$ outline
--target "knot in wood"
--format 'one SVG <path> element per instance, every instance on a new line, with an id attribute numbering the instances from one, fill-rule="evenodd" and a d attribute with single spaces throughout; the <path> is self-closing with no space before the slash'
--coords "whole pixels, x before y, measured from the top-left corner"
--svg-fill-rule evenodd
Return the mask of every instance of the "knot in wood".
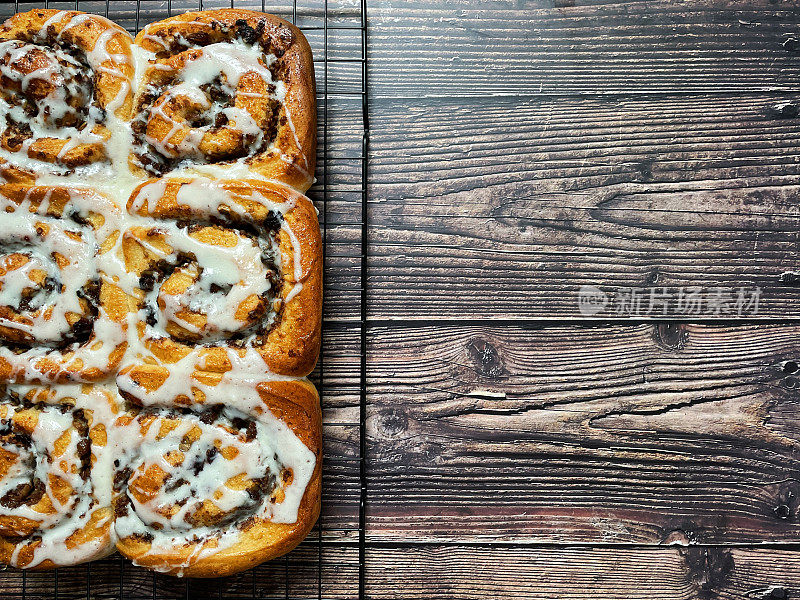
<path id="1" fill-rule="evenodd" d="M 467 350 L 475 365 L 479 374 L 495 379 L 499 378 L 506 373 L 505 369 L 497 349 L 490 342 L 477 338 L 470 341 L 467 345 Z"/>

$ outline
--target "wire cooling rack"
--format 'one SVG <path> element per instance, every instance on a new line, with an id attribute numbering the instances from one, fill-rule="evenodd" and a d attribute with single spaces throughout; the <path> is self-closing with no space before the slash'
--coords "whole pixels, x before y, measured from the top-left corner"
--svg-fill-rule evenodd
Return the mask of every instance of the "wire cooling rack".
<path id="1" fill-rule="evenodd" d="M 42 573 L 24 572 L 12 569 L 0 570 L 0 600 L 88 599 L 140 600 L 205 598 L 222 600 L 356 598 L 364 597 L 365 533 L 366 290 L 366 168 L 368 137 L 368 113 L 366 75 L 366 0 L 132 0 L 75 0 L 68 2 L 5 2 L 0 5 L 0 19 L 34 8 L 75 9 L 107 16 L 134 34 L 151 22 L 191 10 L 218 8 L 248 8 L 276 14 L 298 25 L 313 48 L 317 82 L 319 127 L 317 181 L 308 194 L 318 208 L 324 244 L 325 300 L 322 353 L 313 379 L 321 393 L 324 425 L 323 500 L 322 516 L 309 537 L 288 555 L 235 576 L 213 580 L 183 580 L 156 574 L 137 567 L 117 555 L 89 564 Z"/>

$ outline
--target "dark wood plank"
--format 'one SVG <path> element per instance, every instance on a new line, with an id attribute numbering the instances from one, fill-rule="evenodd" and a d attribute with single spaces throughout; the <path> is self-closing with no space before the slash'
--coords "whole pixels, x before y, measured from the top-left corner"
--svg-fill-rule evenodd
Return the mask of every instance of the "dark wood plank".
<path id="1" fill-rule="evenodd" d="M 330 97 L 327 102 L 320 102 L 319 108 L 320 124 L 318 135 L 317 182 L 308 192 L 319 212 L 320 225 L 324 233 L 325 249 L 324 282 L 325 301 L 323 307 L 324 319 L 336 321 L 353 321 L 359 319 L 360 275 L 361 190 L 362 166 L 360 158 L 363 126 L 360 99 L 351 97 Z M 322 126 L 323 118 L 328 120 L 327 129 Z M 328 85 L 334 90 L 336 84 L 329 80 Z"/>
<path id="2" fill-rule="evenodd" d="M 800 380 L 800 326 L 711 327 L 694 325 L 534 328 L 477 326 L 371 328 L 369 354 L 368 537 L 376 541 L 533 541 L 545 543 L 743 543 L 800 540 L 800 405 L 796 396 Z"/>
<path id="3" fill-rule="evenodd" d="M 554 94 L 688 92 L 746 92 L 771 90 L 794 91 L 800 71 L 800 60 L 791 41 L 800 38 L 800 14 L 791 3 L 757 0 L 745 3 L 714 0 L 687 3 L 675 1 L 533 0 L 518 2 L 503 0 L 476 3 L 464 0 L 438 4 L 423 0 L 400 2 L 379 0 L 370 3 L 370 80 L 373 96 L 412 97 L 446 95 L 492 96 L 499 94 Z"/>
<path id="4" fill-rule="evenodd" d="M 323 505 L 320 521 L 323 539 L 329 542 L 357 540 L 358 510 L 360 496 L 359 475 L 359 385 L 360 343 L 359 326 L 354 324 L 325 324 L 323 331 L 323 346 L 320 360 L 311 378 L 321 391 L 324 451 L 322 491 Z M 316 533 L 312 533 L 311 538 L 315 540 Z"/>
<path id="5" fill-rule="evenodd" d="M 791 551 L 711 548 L 629 549 L 610 548 L 582 549 L 557 549 L 457 546 L 368 547 L 367 590 L 369 597 L 377 599 L 450 597 L 466 600 L 487 598 L 548 600 L 554 598 L 620 600 L 737 599 L 760 600 L 782 600 L 800 595 L 800 553 Z"/>
<path id="6" fill-rule="evenodd" d="M 360 353 L 359 324 L 347 324 L 323 323 L 323 343 L 320 358 L 314 371 L 310 376 L 311 381 L 322 390 L 323 421 L 327 424 L 358 424 L 359 393 L 360 388 L 359 377 Z"/>
<path id="7" fill-rule="evenodd" d="M 457 319 L 580 318 L 577 295 L 581 285 L 597 285 L 610 296 L 637 287 L 668 286 L 674 296 L 678 287 L 701 286 L 707 294 L 761 288 L 758 317 L 800 317 L 800 261 L 798 254 L 800 163 L 796 142 L 800 133 L 800 118 L 788 117 L 800 104 L 800 96 L 763 95 L 672 97 L 637 99 L 481 99 L 373 102 L 370 184 L 369 313 L 375 319 L 453 318 Z M 706 306 L 695 318 L 738 315 L 716 315 Z M 674 304 L 666 314 L 682 316 Z M 611 305 L 600 317 L 615 316 Z"/>

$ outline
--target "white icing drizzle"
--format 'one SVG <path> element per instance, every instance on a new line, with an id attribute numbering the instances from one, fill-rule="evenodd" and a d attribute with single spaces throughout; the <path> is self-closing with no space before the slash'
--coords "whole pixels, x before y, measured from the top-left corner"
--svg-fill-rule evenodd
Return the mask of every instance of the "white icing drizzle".
<path id="1" fill-rule="evenodd" d="M 232 247 L 205 244 L 188 234 L 187 230 L 172 222 L 162 221 L 156 227 L 173 250 L 169 255 L 151 246 L 147 248 L 161 259 L 165 259 L 171 262 L 177 259 L 177 253 L 184 252 L 196 256 L 196 266 L 181 271 L 193 273 L 197 280 L 181 295 L 159 293 L 157 289 L 150 293 L 146 304 L 157 305 L 162 309 L 157 313 L 160 322 L 155 326 L 159 336 L 164 336 L 163 320 L 172 321 L 195 333 L 201 333 L 200 329 L 183 320 L 180 315 L 184 310 L 203 314 L 208 321 L 202 332 L 205 339 L 212 341 L 241 330 L 243 323 L 235 316 L 240 305 L 252 295 L 266 296 L 272 287 L 266 274 L 266 268 L 261 262 L 262 250 L 254 240 L 238 235 Z M 212 285 L 229 290 L 224 294 L 212 294 Z M 141 245 L 146 242 L 136 239 Z"/>
<path id="2" fill-rule="evenodd" d="M 21 331 L 36 345 L 20 353 L 0 345 L 0 357 L 10 363 L 15 370 L 24 370 L 24 378 L 30 380 L 46 380 L 46 376 L 37 366 L 40 358 L 72 352 L 86 369 L 101 369 L 107 365 L 112 351 L 126 340 L 124 328 L 109 317 L 101 305 L 94 320 L 94 335 L 82 347 L 75 342 L 62 351 L 51 347 L 72 329 L 67 316 L 85 314 L 80 301 L 82 288 L 95 280 L 108 280 L 109 274 L 125 272 L 112 252 L 101 252 L 99 245 L 121 228 L 122 213 L 110 200 L 94 192 L 70 189 L 68 201 L 58 214 L 49 214 L 51 190 L 38 205 L 33 205 L 30 191 L 19 205 L 0 193 L 0 213 L 3 217 L 0 233 L 0 244 L 6 253 L 0 259 L 0 306 L 19 307 L 25 289 L 38 290 L 28 308 L 17 313 L 23 319 L 0 318 L 0 325 Z M 85 219 L 92 214 L 103 214 L 104 222 L 95 228 L 61 217 L 73 214 Z M 40 288 L 33 282 L 33 270 L 43 271 L 53 283 L 53 289 Z M 8 268 L 13 257 L 29 260 L 19 269 Z"/>
<path id="3" fill-rule="evenodd" d="M 32 271 L 43 271 L 56 282 L 55 288 L 47 292 L 43 290 L 28 303 L 31 309 L 22 313 L 27 317 L 21 322 L 0 318 L 0 325 L 21 330 L 38 342 L 57 342 L 72 328 L 67 320 L 67 313 L 83 314 L 79 292 L 82 286 L 94 279 L 98 270 L 95 260 L 97 248 L 88 227 L 39 214 L 40 218 L 33 218 L 27 201 L 18 206 L 0 194 L 0 212 L 4 212 L 3 226 L 0 232 L 0 245 L 19 249 L 13 256 L 25 256 L 30 260 L 20 268 L 12 270 L 0 268 L 0 304 L 7 306 L 18 304 L 23 296 L 23 290 L 37 288 Z M 57 255 L 62 263 L 60 267 L 54 263 Z M 44 213 L 47 207 L 40 206 L 39 213 Z"/>
<path id="4" fill-rule="evenodd" d="M 187 168 L 209 172 L 196 162 L 204 157 L 201 146 L 213 125 L 191 128 L 183 118 L 176 118 L 163 107 L 177 103 L 182 106 L 187 103 L 205 112 L 206 120 L 212 125 L 220 112 L 228 119 L 224 127 L 240 133 L 252 148 L 260 148 L 263 138 L 263 131 L 246 109 L 235 106 L 222 107 L 212 101 L 200 88 L 222 77 L 223 88 L 231 97 L 273 99 L 280 103 L 304 166 L 297 164 L 295 155 L 286 155 L 274 143 L 263 151 L 277 153 L 280 160 L 292 165 L 311 181 L 314 175 L 309 172 L 309 162 L 298 136 L 289 107 L 286 103 L 287 88 L 282 80 L 274 80 L 269 68 L 278 58 L 272 54 L 265 54 L 259 45 L 249 45 L 239 39 L 202 46 L 200 57 L 190 61 L 177 72 L 178 81 L 161 94 L 145 116 L 150 120 L 157 119 L 169 125 L 168 133 L 155 137 L 146 134 L 143 140 L 164 157 L 187 157 L 193 160 L 180 162 L 175 169 Z M 254 74 L 261 78 L 268 93 L 237 89 L 244 74 Z M 145 38 L 168 49 L 168 44 L 156 36 L 145 34 Z M 156 63 L 150 68 L 163 71 L 173 71 L 169 65 Z M 245 156 L 231 162 L 242 163 L 249 157 Z"/>
<path id="5" fill-rule="evenodd" d="M 185 292 L 177 296 L 160 293 L 157 287 L 146 294 L 144 304 L 161 308 L 155 315 L 158 323 L 148 328 L 152 337 L 167 337 L 165 323 L 170 321 L 193 333 L 200 333 L 207 343 L 250 328 L 253 323 L 236 318 L 237 311 L 244 301 L 254 296 L 265 297 L 271 288 L 268 278 L 269 269 L 262 263 L 262 256 L 268 255 L 279 270 L 283 270 L 283 257 L 276 240 L 260 236 L 257 243 L 249 236 L 237 235 L 235 245 L 224 246 L 205 244 L 191 236 L 185 227 L 180 227 L 174 220 L 158 219 L 155 223 L 149 222 L 151 231 L 155 228 L 173 251 L 167 253 L 147 241 L 143 235 L 125 234 L 159 259 L 177 265 L 179 253 L 192 254 L 201 273 L 197 275 L 198 268 L 191 270 L 197 280 Z M 211 217 L 226 218 L 232 213 L 247 222 L 249 216 L 243 206 L 223 188 L 224 182 L 198 176 L 180 187 L 175 198 L 188 217 L 205 220 Z M 272 202 L 253 189 L 247 199 L 260 204 L 278 216 L 280 226 L 291 242 L 292 287 L 283 299 L 284 305 L 296 296 L 303 288 L 302 247 L 285 217 L 286 212 L 294 208 L 297 196 L 292 192 L 288 202 Z M 143 186 L 131 203 L 130 212 L 141 213 L 146 205 L 150 213 L 159 198 L 165 193 L 166 183 L 162 178 Z M 201 331 L 180 317 L 180 312 L 188 310 L 204 314 L 207 320 L 207 326 Z M 270 324 L 276 316 L 274 305 L 264 320 Z M 148 221 L 132 215 L 130 221 L 146 226 Z M 224 295 L 211 293 L 213 288 L 226 290 Z M 245 347 L 253 342 L 252 337 L 245 341 Z"/>
<path id="6" fill-rule="evenodd" d="M 145 33 L 142 38 L 152 42 L 160 46 L 165 49 L 169 49 L 169 46 L 161 37 Z"/>
<path id="7" fill-rule="evenodd" d="M 30 436 L 30 445 L 27 450 L 10 440 L 0 442 L 0 447 L 19 456 L 11 472 L 0 481 L 0 497 L 22 484 L 39 481 L 53 508 L 49 514 L 36 511 L 24 504 L 13 509 L 0 504 L 0 517 L 23 517 L 36 522 L 35 539 L 24 539 L 17 544 L 10 562 L 15 567 L 22 548 L 30 545 L 33 549 L 33 558 L 23 566 L 30 569 L 48 559 L 57 565 L 70 565 L 101 557 L 113 551 L 116 538 L 111 523 L 113 513 L 111 509 L 114 453 L 99 437 L 92 442 L 90 465 L 87 478 L 82 475 L 78 444 L 91 433 L 82 433 L 73 426 L 74 410 L 81 409 L 90 431 L 98 426 L 104 429 L 113 422 L 119 409 L 115 401 L 116 390 L 101 385 L 90 387 L 75 384 L 46 388 L 36 386 L 12 384 L 7 386 L 6 399 L 0 402 L 0 428 L 9 427 L 10 417 L 22 407 L 7 399 L 10 392 L 22 397 L 31 394 L 39 404 L 37 425 Z M 93 537 L 91 541 L 77 546 L 69 541 L 69 537 L 92 522 L 92 527 L 105 530 L 105 534 Z M 73 492 L 63 504 L 51 486 L 53 479 L 67 483 Z"/>
<path id="8" fill-rule="evenodd" d="M 248 45 L 240 40 L 228 41 L 202 47 L 200 57 L 190 61 L 177 72 L 178 82 L 167 89 L 149 110 L 149 120 L 158 119 L 169 124 L 170 130 L 160 138 L 145 135 L 145 141 L 165 156 L 186 156 L 196 159 L 204 157 L 200 147 L 206 136 L 210 134 L 217 115 L 222 113 L 227 119 L 225 128 L 238 132 L 256 149 L 262 144 L 263 131 L 247 110 L 236 106 L 222 107 L 210 99 L 200 87 L 212 83 L 219 77 L 223 77 L 223 87 L 229 95 L 236 96 L 241 78 L 246 74 L 254 74 L 262 79 L 266 87 L 275 91 L 268 94 L 248 92 L 247 97 L 272 98 L 282 103 L 286 94 L 285 84 L 281 81 L 273 81 L 269 67 L 277 58 L 273 55 L 265 55 L 259 45 Z M 177 119 L 164 110 L 165 105 L 179 104 L 184 106 L 187 102 L 205 112 L 209 125 L 191 128 L 183 118 Z M 171 70 L 169 66 L 158 64 L 158 70 Z M 173 138 L 181 133 L 178 143 L 173 143 Z"/>
<path id="9" fill-rule="evenodd" d="M 128 479 L 129 486 L 139 473 L 156 468 L 170 475 L 154 497 L 142 500 L 128 489 L 126 493 L 130 503 L 126 515 L 116 517 L 114 527 L 120 539 L 139 533 L 152 536 L 147 556 L 171 553 L 199 540 L 197 548 L 181 566 L 182 570 L 195 562 L 232 546 L 240 536 L 239 524 L 245 519 L 252 517 L 277 523 L 294 523 L 306 487 L 312 477 L 316 460 L 314 455 L 283 422 L 264 409 L 256 420 L 230 405 L 229 391 L 257 396 L 256 388 L 223 383 L 212 399 L 216 402 L 228 402 L 227 406 L 213 423 L 204 423 L 198 415 L 181 414 L 178 425 L 164 436 L 161 429 L 162 419 L 175 419 L 175 415 L 157 416 L 144 433 L 138 419 L 119 427 L 117 454 L 133 473 Z M 282 493 L 278 501 L 271 501 L 269 493 L 255 499 L 237 483 L 243 477 L 248 481 L 272 478 Z M 186 520 L 203 505 L 204 501 L 231 517 L 216 525 L 190 525 Z M 242 426 L 238 431 L 231 424 L 235 418 L 253 424 L 252 440 Z M 288 486 L 282 481 L 281 474 L 287 468 L 292 474 Z M 184 437 L 193 433 L 197 438 L 187 447 Z M 173 466 L 177 448 L 181 448 L 179 466 Z M 173 570 L 175 565 L 165 565 L 155 570 Z"/>
<path id="10" fill-rule="evenodd" d="M 115 347 L 128 343 L 116 381 L 90 385 L 60 384 L 48 393 L 46 403 L 90 410 L 93 422 L 106 425 L 108 444 L 93 447 L 91 478 L 86 482 L 69 473 L 75 495 L 42 525 L 42 538 L 30 567 L 49 559 L 58 564 L 79 562 L 106 554 L 119 536 L 152 533 L 151 556 L 202 539 L 181 569 L 237 543 L 242 518 L 253 517 L 277 523 L 293 523 L 317 462 L 313 453 L 262 401 L 255 386 L 261 383 L 296 379 L 269 372 L 255 345 L 255 334 L 240 341 L 240 348 L 226 347 L 223 342 L 232 333 L 246 331 L 248 326 L 234 317 L 235 309 L 246 297 L 274 294 L 260 256 L 271 252 L 274 266 L 285 273 L 284 306 L 303 289 L 302 246 L 285 217 L 302 195 L 290 190 L 288 202 L 273 202 L 254 191 L 249 198 L 276 214 L 293 253 L 283 257 L 273 236 L 238 235 L 233 247 L 203 245 L 172 219 L 155 218 L 152 214 L 133 214 L 153 205 L 166 189 L 164 179 L 146 184 L 128 211 L 122 210 L 134 188 L 145 180 L 127 168 L 134 139 L 129 124 L 115 114 L 132 90 L 135 94 L 147 69 L 172 69 L 154 62 L 155 54 L 132 45 L 132 57 L 109 52 L 108 45 L 117 29 L 103 32 L 85 59 L 96 75 L 104 73 L 121 79 L 119 94 L 107 105 L 104 117 L 90 112 L 84 128 L 53 128 L 46 122 L 30 124 L 34 137 L 58 137 L 68 141 L 59 151 L 59 159 L 82 143 L 103 143 L 109 161 L 79 168 L 75 171 L 27 157 L 27 146 L 14 154 L 0 148 L 0 158 L 37 173 L 37 185 L 68 185 L 74 190 L 62 214 L 104 214 L 103 225 L 88 226 L 49 213 L 49 197 L 36 206 L 27 199 L 19 205 L 0 195 L 0 306 L 16 304 L 36 268 L 61 278 L 61 293 L 39 293 L 30 304 L 30 323 L 0 322 L 30 334 L 38 345 L 18 355 L 0 345 L 0 357 L 10 362 L 30 384 L 8 385 L 21 395 L 42 388 L 34 384 L 51 377 L 38 367 L 39 360 L 61 351 L 46 346 L 66 332 L 66 316 L 81 309 L 76 291 L 95 274 L 136 298 L 139 280 L 126 270 L 121 243 L 133 228 L 157 228 L 174 251 L 166 255 L 151 243 L 146 248 L 170 261 L 180 252 L 192 252 L 202 269 L 195 284 L 179 297 L 153 292 L 142 299 L 158 307 L 156 325 L 148 328 L 150 337 L 166 336 L 165 323 L 171 320 L 204 339 L 186 357 L 168 366 L 169 375 L 158 389 L 146 393 L 130 377 L 131 366 L 158 362 L 136 328 L 146 315 L 131 311 L 125 328 L 114 322 L 101 306 L 94 320 L 91 348 L 68 348 L 87 368 L 102 367 Z M 187 453 L 183 464 L 190 465 L 216 443 L 240 450 L 234 459 L 215 458 L 188 483 L 161 490 L 152 502 L 134 502 L 126 516 L 115 518 L 109 538 L 67 549 L 66 538 L 86 525 L 95 508 L 110 506 L 115 470 L 157 465 L 169 473 L 181 471 L 164 461 L 164 453 L 179 447 L 183 435 L 196 425 L 202 433 Z M 181 82 L 169 91 L 203 104 L 209 100 L 197 89 L 222 74 L 233 92 L 244 73 L 256 73 L 267 85 L 271 99 L 284 103 L 287 89 L 282 81 L 273 81 L 269 68 L 275 56 L 265 56 L 261 48 L 236 41 L 205 46 L 200 59 L 188 63 L 181 73 Z M 232 214 L 246 221 L 249 214 L 223 187 L 224 180 L 270 180 L 250 170 L 245 158 L 223 164 L 181 163 L 169 176 L 195 178 L 178 191 L 177 201 L 196 222 Z M 118 390 L 133 396 L 163 421 L 181 397 L 201 393 L 204 404 L 190 406 L 194 412 L 222 403 L 225 407 L 216 423 L 201 423 L 198 415 L 183 411 L 179 427 L 158 440 L 156 425 L 140 436 L 138 420 L 126 425 L 119 420 Z M 72 424 L 72 415 L 46 407 L 34 439 L 36 451 L 46 456 L 59 433 Z M 276 476 L 281 500 L 271 503 L 269 493 L 255 504 L 246 493 L 223 484 L 239 474 L 249 479 Z M 40 70 L 16 79 L 24 91 L 34 79 L 70 81 L 81 65 L 67 53 Z M 232 368 L 214 385 L 197 378 L 197 372 L 208 369 L 202 350 L 209 341 L 225 351 Z M 190 527 L 183 520 L 203 498 L 237 517 L 216 526 Z M 264 135 L 246 110 L 227 106 L 220 110 L 236 128 L 260 142 Z M 52 120 L 67 115 L 66 90 L 62 85 L 47 100 Z M 236 418 L 255 422 L 256 437 L 249 441 L 222 426 Z M 209 321 L 203 332 L 179 315 L 185 307 L 204 313 Z M 11 248 L 31 257 L 23 267 L 1 272 Z M 181 151 L 191 156 L 203 137 L 196 133 L 181 140 Z M 69 13 L 63 10 L 49 18 L 37 37 L 44 39 L 49 26 L 61 24 Z M 63 26 L 58 37 L 91 17 L 76 14 Z M 24 52 L 17 42 L 0 42 L 0 55 Z M 21 108 L 0 102 L 0 111 L 22 120 Z M 180 510 L 167 518 L 158 508 L 185 501 Z M 0 482 L 0 492 L 25 475 L 20 471 Z M 305 163 L 309 167 L 287 108 L 287 121 Z M 274 301 L 261 322 L 271 326 L 278 304 Z M 229 289 L 224 296 L 209 293 L 212 283 Z M 146 33 L 144 38 L 167 49 L 162 38 Z M 36 232 L 36 223 L 46 223 L 50 231 L 43 237 Z M 53 264 L 55 254 L 67 257 L 67 266 Z M 280 479 L 282 469 L 293 473 L 289 484 Z M 124 75 L 124 65 L 133 66 L 133 80 Z M 243 98 L 264 97 L 256 92 L 239 92 Z M 99 248 L 109 238 L 116 239 L 112 249 Z M 72 447 L 64 454 L 77 461 L 77 449 Z M 44 469 L 62 468 L 41 460 Z M 107 134 L 95 133 L 97 124 L 106 128 Z M 0 64 L 0 74 L 15 73 Z M 295 159 L 281 154 L 280 159 L 293 164 Z M 172 135 L 154 143 L 168 144 Z"/>
<path id="11" fill-rule="evenodd" d="M 19 105 L 14 105 L 4 98 L 0 98 L 0 120 L 5 120 L 7 115 L 16 122 L 29 127 L 32 135 L 23 142 L 19 150 L 13 152 L 0 147 L 0 157 L 11 164 L 38 174 L 43 173 L 68 177 L 72 171 L 60 162 L 70 150 L 82 145 L 102 145 L 108 159 L 77 167 L 75 173 L 88 183 L 107 179 L 112 172 L 121 173 L 127 165 L 130 133 L 128 124 L 121 121 L 115 112 L 122 107 L 134 84 L 121 67 L 130 64 L 131 58 L 126 54 L 109 52 L 108 45 L 115 35 L 125 34 L 110 21 L 97 15 L 78 14 L 72 16 L 57 35 L 55 40 L 60 40 L 65 32 L 89 20 L 99 20 L 109 27 L 98 36 L 92 49 L 83 53 L 97 85 L 97 78 L 102 74 L 114 76 L 119 83 L 119 90 L 103 111 L 92 101 L 80 127 L 56 125 L 64 116 L 75 111 L 67 101 L 77 97 L 84 98 L 87 104 L 92 98 L 92 88 L 81 89 L 75 79 L 83 67 L 76 59 L 62 49 L 10 40 L 0 43 L 0 57 L 8 56 L 10 65 L 0 65 L 0 74 L 12 81 L 19 82 L 23 93 L 33 80 L 45 80 L 54 86 L 52 92 L 38 102 L 39 109 L 34 118 L 28 117 Z M 53 163 L 29 156 L 29 150 L 36 140 L 51 138 L 67 141 L 56 155 L 57 162 Z M 49 60 L 46 66 L 26 75 L 22 74 L 11 66 L 34 49 L 47 55 Z M 69 13 L 60 10 L 47 20 L 33 39 L 34 43 L 46 41 L 49 27 L 61 23 Z"/>
<path id="12" fill-rule="evenodd" d="M 177 195 L 178 203 L 199 214 L 206 214 L 221 216 L 220 209 L 221 205 L 227 207 L 243 218 L 246 214 L 241 205 L 234 201 L 219 183 L 206 177 L 195 177 L 192 182 L 181 187 Z M 287 221 L 285 216 L 288 211 L 294 208 L 299 195 L 295 195 L 289 202 L 281 203 L 272 202 L 254 189 L 248 199 L 257 202 L 277 214 L 281 216 L 280 223 L 281 228 L 289 237 L 292 247 L 293 287 L 284 299 L 284 303 L 288 302 L 302 290 L 302 252 L 300 243 Z M 282 262 L 282 255 L 276 248 L 275 255 L 279 268 Z"/>
<path id="13" fill-rule="evenodd" d="M 315 467 L 315 457 L 283 422 L 276 418 L 263 403 L 255 387 L 263 381 L 284 381 L 293 379 L 268 372 L 261 356 L 253 346 L 251 338 L 244 341 L 241 348 L 224 348 L 231 367 L 215 384 L 206 383 L 195 374 L 207 368 L 200 347 L 176 362 L 168 364 L 168 375 L 158 388 L 145 393 L 130 376 L 130 366 L 156 361 L 156 357 L 140 344 L 136 349 L 137 356 L 124 365 L 116 381 L 120 390 L 135 397 L 145 406 L 171 406 L 180 397 L 202 397 L 204 407 L 223 403 L 227 414 L 245 415 L 258 421 L 258 447 L 271 449 L 263 456 L 276 456 L 279 464 L 293 471 L 292 483 L 285 488 L 283 501 L 275 504 L 266 501 L 256 509 L 245 511 L 245 515 L 283 523 L 296 522 L 298 506 Z M 188 530 L 179 526 L 181 513 L 166 522 L 149 507 L 133 503 L 133 508 L 127 516 L 117 519 L 115 527 L 120 538 L 140 532 L 154 535 L 148 556 L 166 553 L 185 544 L 188 537 L 203 540 L 181 568 L 186 568 L 196 561 L 233 545 L 238 538 L 236 523 L 223 527 L 194 527 Z M 226 273 L 228 283 L 236 281 L 246 285 L 252 267 L 247 266 L 260 259 L 236 247 L 210 252 L 195 242 L 187 243 L 188 235 L 168 220 L 158 219 L 158 227 L 174 250 L 192 251 L 211 279 L 205 284 L 225 282 L 215 276 Z M 232 213 L 245 220 L 249 213 L 223 186 L 225 182 L 204 177 L 196 177 L 178 189 L 176 201 L 187 218 L 225 217 Z M 292 243 L 292 267 L 294 283 L 286 298 L 290 299 L 302 289 L 302 252 L 300 243 L 286 221 L 285 214 L 293 209 L 300 194 L 289 192 L 289 201 L 274 202 L 252 189 L 246 200 L 258 203 L 279 216 L 282 228 Z M 155 180 L 141 188 L 128 207 L 131 213 L 152 213 L 157 202 L 166 192 L 166 180 Z M 196 498 L 206 498 L 218 488 L 219 482 L 243 471 L 251 479 L 260 473 L 246 463 L 226 466 L 222 471 L 209 470 L 208 480 L 214 489 L 204 487 L 202 482 L 195 485 Z M 161 448 L 174 447 L 174 442 L 144 442 L 139 455 L 160 456 Z M 180 499 L 171 492 L 158 496 L 157 503 L 170 505 Z M 220 499 L 220 507 L 237 504 L 226 492 Z M 237 303 L 244 293 L 225 299 Z M 162 570 L 172 570 L 175 566 L 164 564 Z M 161 526 L 155 530 L 149 527 L 154 522 Z M 151 245 L 154 254 L 164 254 Z M 263 468 L 264 460 L 253 462 Z M 251 455 L 242 452 L 242 460 Z M 133 468 L 143 468 L 139 462 Z"/>

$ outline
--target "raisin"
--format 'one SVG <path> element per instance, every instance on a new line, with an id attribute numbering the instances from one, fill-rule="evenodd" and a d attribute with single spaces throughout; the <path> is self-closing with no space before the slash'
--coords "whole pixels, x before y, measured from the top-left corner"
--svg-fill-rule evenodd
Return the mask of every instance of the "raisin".
<path id="1" fill-rule="evenodd" d="M 80 319 L 73 324 L 69 333 L 64 337 L 64 341 L 68 344 L 75 343 L 83 343 L 89 339 L 93 330 L 93 320 L 85 317 Z"/>
<path id="2" fill-rule="evenodd" d="M 190 468 L 194 475 L 198 476 L 200 472 L 204 469 L 206 462 L 203 457 L 197 457 L 195 461 Z"/>
<path id="3" fill-rule="evenodd" d="M 157 280 L 158 273 L 153 269 L 146 269 L 140 276 L 138 286 L 141 290 L 146 291 L 151 291 L 154 287 Z"/>
<path id="4" fill-rule="evenodd" d="M 186 40 L 191 44 L 198 46 L 204 46 L 209 44 L 211 40 L 209 36 L 206 32 L 200 31 L 190 32 L 186 34 Z"/>
<path id="5" fill-rule="evenodd" d="M 231 420 L 232 426 L 237 429 L 241 430 L 245 429 L 248 425 L 248 421 L 245 419 L 236 417 Z"/>
<path id="6" fill-rule="evenodd" d="M 23 505 L 35 505 L 41 499 L 45 492 L 45 487 L 42 481 L 37 481 L 33 483 L 23 483 L 10 490 L 0 498 L 0 505 L 13 509 L 18 508 Z"/>
<path id="7" fill-rule="evenodd" d="M 157 319 L 155 311 L 152 306 L 148 305 L 144 307 L 145 315 L 145 322 L 147 325 L 154 326 L 157 324 Z"/>
<path id="8" fill-rule="evenodd" d="M 244 19 L 240 19 L 235 22 L 238 37 L 247 44 L 251 45 L 255 44 L 259 36 L 256 30 L 252 27 Z"/>
<path id="9" fill-rule="evenodd" d="M 229 121 L 228 116 L 223 113 L 218 113 L 215 119 L 214 124 L 214 128 L 221 128 L 227 125 Z"/>
<path id="10" fill-rule="evenodd" d="M 17 508 L 24 504 L 27 497 L 29 496 L 33 489 L 32 483 L 22 483 L 5 493 L 0 499 L 0 505 L 13 509 Z"/>
<path id="11" fill-rule="evenodd" d="M 115 500 L 114 505 L 114 511 L 115 517 L 121 518 L 128 514 L 128 499 L 124 496 L 120 496 Z"/>
<path id="12" fill-rule="evenodd" d="M 113 485 L 115 490 L 119 490 L 123 488 L 126 484 L 132 472 L 130 468 L 127 467 L 121 470 L 120 470 L 115 473 L 113 481 Z"/>
<path id="13" fill-rule="evenodd" d="M 263 227 L 270 231 L 277 231 L 281 228 L 282 220 L 281 216 L 276 211 L 270 211 L 267 215 L 262 222 Z"/>
<path id="14" fill-rule="evenodd" d="M 200 421 L 205 424 L 211 424 L 216 421 L 220 414 L 222 410 L 223 406 L 218 404 L 211 407 L 202 413 L 200 417 Z"/>

